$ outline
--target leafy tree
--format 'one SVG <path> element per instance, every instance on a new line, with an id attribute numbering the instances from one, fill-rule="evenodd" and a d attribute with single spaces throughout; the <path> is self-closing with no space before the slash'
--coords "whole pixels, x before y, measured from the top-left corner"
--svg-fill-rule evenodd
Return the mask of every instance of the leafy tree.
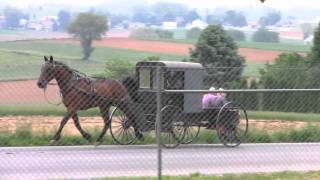
<path id="1" fill-rule="evenodd" d="M 286 53 L 278 56 L 273 64 L 267 64 L 264 69 L 260 70 L 260 76 L 261 74 L 260 82 L 263 88 L 270 89 L 290 89 L 311 88 L 315 88 L 314 83 L 316 81 L 312 81 L 316 74 L 319 75 L 319 68 L 316 73 L 315 71 L 310 71 L 309 64 L 308 60 L 299 54 L 297 53 Z M 319 108 L 319 105 L 312 106 L 306 105 L 315 101 L 310 99 L 317 99 L 318 94 L 284 93 L 269 93 L 264 95 L 263 102 L 264 110 L 281 111 L 302 112 L 306 112 L 311 111 L 311 109 L 315 107 Z"/>
<path id="2" fill-rule="evenodd" d="M 242 31 L 238 30 L 228 30 L 227 33 L 234 39 L 232 40 L 239 41 L 245 41 L 245 35 Z"/>
<path id="3" fill-rule="evenodd" d="M 125 21 L 126 23 L 128 19 L 129 21 L 129 17 L 125 16 L 127 15 L 119 14 L 111 14 L 109 15 L 108 15 L 111 25 L 111 27 L 114 27 L 122 23 L 124 23 L 121 25 L 124 25 Z"/>
<path id="4" fill-rule="evenodd" d="M 68 29 L 69 33 L 74 35 L 77 38 L 79 38 L 82 46 L 84 55 L 83 60 L 88 60 L 93 50 L 92 45 L 92 41 L 95 40 L 101 39 L 102 35 L 104 35 L 107 30 L 108 30 L 107 19 L 105 16 L 93 14 L 94 13 L 80 13 L 77 17 L 70 25 Z"/>
<path id="5" fill-rule="evenodd" d="M 63 31 L 65 31 L 67 28 L 70 22 L 71 18 L 70 13 L 68 11 L 64 10 L 60 10 L 58 13 L 58 17 L 59 29 Z"/>
<path id="6" fill-rule="evenodd" d="M 188 11 L 188 7 L 184 5 L 179 3 L 168 2 L 162 1 L 160 1 L 156 3 L 152 6 L 152 9 L 154 13 L 155 17 L 157 17 L 157 21 L 159 22 L 163 22 L 164 21 L 164 17 L 169 14 L 175 19 L 180 16 L 181 17 L 185 15 L 186 14 L 184 13 Z"/>
<path id="7" fill-rule="evenodd" d="M 217 15 L 208 15 L 206 18 L 206 22 L 209 24 L 221 24 L 222 22 L 222 17 Z"/>
<path id="8" fill-rule="evenodd" d="M 114 59 L 107 61 L 106 64 L 105 72 L 102 74 L 97 76 L 102 76 L 111 78 L 116 79 L 121 79 L 132 74 L 134 71 L 134 66 L 135 66 L 134 62 L 126 60 L 120 59 Z"/>
<path id="9" fill-rule="evenodd" d="M 315 29 L 315 27 L 310 23 L 304 23 L 300 25 L 301 29 L 302 30 L 304 35 L 304 39 L 310 36 L 310 35 L 314 33 Z"/>
<path id="10" fill-rule="evenodd" d="M 5 27 L 8 28 L 15 28 L 19 27 L 19 23 L 20 19 L 24 18 L 25 16 L 22 11 L 21 11 L 18 9 L 11 7 L 6 7 L 4 10 L 5 23 Z"/>
<path id="11" fill-rule="evenodd" d="M 168 13 L 164 15 L 163 20 L 164 21 L 175 21 L 176 20 L 176 16 L 170 12 L 168 12 Z"/>
<path id="12" fill-rule="evenodd" d="M 193 28 L 187 31 L 186 37 L 189 39 L 198 39 L 201 33 L 201 29 L 196 27 L 194 28 Z"/>
<path id="13" fill-rule="evenodd" d="M 54 20 L 52 26 L 52 31 L 54 31 L 54 32 L 58 31 L 58 24 L 56 20 Z"/>
<path id="14" fill-rule="evenodd" d="M 137 22 L 146 23 L 152 23 L 154 20 L 154 16 L 147 8 L 143 7 L 138 7 L 134 9 L 133 18 L 132 16 L 133 21 Z"/>
<path id="15" fill-rule="evenodd" d="M 274 12 L 270 13 L 266 16 L 264 16 L 259 19 L 259 23 L 262 27 L 276 24 L 278 22 L 281 20 L 281 16 L 280 12 Z"/>
<path id="16" fill-rule="evenodd" d="M 246 26 L 247 25 L 247 21 L 245 16 L 242 13 L 231 10 L 226 12 L 224 18 L 224 22 L 233 26 L 240 27 Z"/>
<path id="17" fill-rule="evenodd" d="M 200 17 L 196 10 L 195 9 L 193 10 L 188 12 L 184 17 L 185 23 L 190 23 L 194 21 L 195 20 L 200 19 Z"/>
<path id="18" fill-rule="evenodd" d="M 205 29 L 203 30 L 195 46 L 195 49 L 190 50 L 190 60 L 194 62 L 198 62 L 202 64 L 206 68 L 207 74 L 204 79 L 204 83 L 206 87 L 212 86 L 219 87 L 223 87 L 227 88 L 230 82 L 240 78 L 243 70 L 243 66 L 246 60 L 238 54 L 236 44 L 220 25 L 210 25 Z"/>
<path id="19" fill-rule="evenodd" d="M 253 34 L 252 40 L 255 42 L 279 42 L 279 34 L 277 32 L 273 32 L 269 31 L 268 30 L 264 28 L 261 28 Z"/>
<path id="20" fill-rule="evenodd" d="M 317 28 L 316 29 L 314 33 L 313 45 L 311 49 L 310 58 L 312 64 L 314 64 L 319 65 L 320 59 L 320 23 L 319 23 Z"/>

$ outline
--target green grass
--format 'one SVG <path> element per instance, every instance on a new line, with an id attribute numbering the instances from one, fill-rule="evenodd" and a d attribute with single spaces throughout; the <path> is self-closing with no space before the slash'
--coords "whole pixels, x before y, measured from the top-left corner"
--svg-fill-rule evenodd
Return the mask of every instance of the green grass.
<path id="1" fill-rule="evenodd" d="M 34 79 L 38 77 L 40 73 L 41 66 L 43 63 L 43 55 L 53 55 L 56 59 L 64 62 L 68 64 L 73 68 L 81 71 L 89 75 L 100 74 L 106 69 L 105 65 L 108 60 L 118 59 L 122 59 L 135 62 L 142 60 L 150 56 L 158 56 L 163 60 L 181 61 L 185 56 L 169 55 L 158 53 L 153 53 L 130 50 L 111 48 L 105 48 L 99 47 L 95 49 L 90 60 L 88 61 L 81 60 L 82 52 L 81 48 L 77 45 L 49 43 L 27 41 L 21 41 L 17 42 L 0 42 L 0 80 L 11 80 Z M 258 69 L 263 67 L 265 63 L 248 63 L 244 71 L 244 76 L 250 76 L 257 77 L 259 76 Z"/>
<path id="2" fill-rule="evenodd" d="M 66 110 L 63 105 L 58 106 L 47 104 L 0 104 L 0 116 L 16 116 L 20 115 L 27 116 L 35 115 L 54 116 L 60 116 L 65 114 Z M 276 120 L 298 121 L 311 122 L 320 122 L 320 114 L 304 113 L 277 112 L 259 111 L 247 111 L 249 119 Z M 81 111 L 80 114 L 87 117 L 94 116 L 99 116 L 99 110 L 95 108 L 84 111 Z"/>
<path id="3" fill-rule="evenodd" d="M 320 122 L 320 114 L 310 113 L 303 113 L 285 112 L 281 112 L 263 111 L 248 111 L 249 120 L 250 119 L 255 119 L 274 120 L 279 120 L 296 121 L 315 122 Z"/>
<path id="4" fill-rule="evenodd" d="M 67 44 L 44 43 L 28 41 L 20 41 L 18 42 L 0 42 L 0 80 L 7 80 L 26 79 L 37 78 L 39 75 L 41 66 L 43 63 L 43 55 L 53 55 L 56 59 L 64 62 L 68 64 L 73 68 L 84 72 L 89 75 L 102 73 L 106 67 L 105 66 L 106 61 L 116 59 L 123 59 L 136 62 L 144 59 L 150 56 L 158 56 L 163 60 L 173 60 L 180 61 L 185 57 L 181 56 L 169 55 L 158 53 L 153 53 L 129 50 L 110 48 L 106 48 L 96 47 L 89 61 L 81 60 L 82 54 L 82 50 L 80 46 Z"/>
<path id="5" fill-rule="evenodd" d="M 162 179 L 165 180 L 300 180 L 302 179 L 315 180 L 320 178 L 320 171 L 297 172 L 295 172 L 297 171 L 283 171 L 285 172 L 265 173 L 254 173 L 232 174 L 226 174 L 214 176 L 215 175 L 203 175 L 199 173 L 195 173 L 191 174 L 188 176 L 163 176 Z M 148 180 L 152 179 L 155 180 L 158 178 L 154 177 L 124 177 L 116 178 L 112 177 L 114 178 L 97 178 L 100 180 L 112 180 L 110 179 L 117 180 Z"/>
<path id="6" fill-rule="evenodd" d="M 320 142 L 320 131 L 319 127 L 315 125 L 310 124 L 305 127 L 300 129 L 284 130 L 272 133 L 254 129 L 255 128 L 250 128 L 247 135 L 244 140 L 244 143 L 283 143 Z M 4 128 L 0 129 L 0 147 L 19 146 L 46 146 L 56 129 L 52 129 L 52 131 L 44 133 L 36 133 L 32 132 L 32 125 L 20 122 L 16 126 L 17 128 L 15 133 L 10 133 Z M 193 144 L 221 144 L 215 130 L 202 129 L 199 134 L 197 138 L 193 141 Z M 59 140 L 58 145 L 62 146 L 67 145 L 88 145 L 92 144 L 85 140 L 80 136 L 63 135 L 61 140 Z M 145 133 L 145 137 L 143 141 L 136 140 L 133 144 L 138 145 L 155 144 L 156 142 L 154 131 L 149 132 L 151 133 Z M 109 134 L 107 134 L 104 139 L 103 144 L 108 145 L 112 145 L 117 143 L 114 142 Z M 96 128 L 87 132 L 93 135 L 93 139 L 96 139 L 101 129 Z M 57 122 L 58 127 L 59 122 Z"/>
<path id="7" fill-rule="evenodd" d="M 0 104 L 0 117 L 3 116 L 20 116 L 18 115 L 25 116 L 39 115 L 48 116 L 61 116 L 65 115 L 66 111 L 66 109 L 63 105 L 57 106 L 45 103 L 46 104 Z M 100 114 L 99 110 L 97 108 L 93 108 L 85 111 L 80 111 L 79 115 L 84 116 L 99 116 Z"/>
<path id="8" fill-rule="evenodd" d="M 57 106 L 46 103 L 42 104 L 16 104 L 0 104 L 0 116 L 13 116 L 22 115 L 26 116 L 35 115 L 42 115 L 61 116 L 65 114 L 66 110 L 63 105 Z M 302 113 L 284 112 L 262 111 L 247 111 L 249 119 L 275 120 L 299 121 L 310 122 L 320 122 L 320 114 L 310 113 Z M 82 111 L 79 113 L 83 116 L 99 116 L 99 110 L 95 108 L 86 111 Z"/>
<path id="9" fill-rule="evenodd" d="M 301 42 L 301 41 L 286 39 L 281 39 L 279 43 L 266 43 L 262 42 L 242 41 L 236 41 L 237 44 L 239 48 L 249 48 L 256 49 L 273 50 L 278 51 L 297 52 L 309 52 L 311 47 L 311 45 L 306 45 L 302 43 Z M 145 39 L 143 40 L 156 41 L 163 41 L 179 43 L 195 44 L 197 41 L 197 39 L 167 39 L 157 40 Z"/>
<path id="10" fill-rule="evenodd" d="M 238 46 L 241 48 L 249 48 L 256 49 L 275 50 L 279 51 L 298 52 L 306 52 L 310 51 L 311 46 L 302 44 L 292 43 L 287 42 L 273 43 L 254 42 L 237 42 Z"/>

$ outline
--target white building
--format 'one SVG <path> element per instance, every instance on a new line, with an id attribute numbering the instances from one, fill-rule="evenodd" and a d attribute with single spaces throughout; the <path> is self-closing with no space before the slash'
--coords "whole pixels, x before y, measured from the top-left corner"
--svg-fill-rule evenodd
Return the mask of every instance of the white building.
<path id="1" fill-rule="evenodd" d="M 208 25 L 208 24 L 200 19 L 198 19 L 193 21 L 192 22 L 192 23 L 186 25 L 186 28 L 189 29 L 196 28 L 205 29 Z"/>
<path id="2" fill-rule="evenodd" d="M 165 29 L 176 29 L 177 27 L 177 22 L 163 22 L 162 24 L 162 28 Z"/>

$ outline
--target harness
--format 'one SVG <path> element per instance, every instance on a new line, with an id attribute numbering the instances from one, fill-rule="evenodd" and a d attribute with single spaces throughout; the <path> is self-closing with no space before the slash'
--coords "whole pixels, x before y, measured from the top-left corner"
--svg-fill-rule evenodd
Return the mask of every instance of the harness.
<path id="1" fill-rule="evenodd" d="M 99 95 L 97 90 L 94 86 L 94 82 L 97 78 L 92 77 L 88 76 L 84 73 L 74 69 L 69 68 L 68 70 L 70 70 L 72 74 L 72 76 L 68 82 L 66 83 L 69 85 L 65 85 L 68 87 L 67 90 L 60 88 L 59 93 L 60 93 L 60 97 L 63 98 L 63 96 L 70 88 L 74 88 L 78 91 L 90 96 L 94 96 L 104 101 L 114 102 L 118 102 L 118 104 L 124 102 L 126 99 L 126 97 L 124 97 L 120 99 L 111 98 L 106 98 L 100 95 Z M 85 82 L 89 84 L 90 88 L 90 90 L 89 91 L 85 89 L 74 86 L 75 83 L 80 80 L 85 80 Z M 46 93 L 46 88 L 44 88 L 44 96 L 47 102 L 50 104 L 58 106 L 63 103 L 62 102 L 62 101 L 58 103 L 53 103 L 48 100 Z M 48 81 L 47 85 L 58 85 L 58 83 L 49 83 Z M 60 65 L 53 64 L 53 68 L 55 68 L 55 66 L 59 66 Z"/>

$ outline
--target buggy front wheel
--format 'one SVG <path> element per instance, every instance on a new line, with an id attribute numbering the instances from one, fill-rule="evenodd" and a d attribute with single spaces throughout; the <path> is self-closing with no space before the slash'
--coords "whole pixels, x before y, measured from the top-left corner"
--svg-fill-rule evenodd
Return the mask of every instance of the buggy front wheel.
<path id="1" fill-rule="evenodd" d="M 119 144 L 124 145 L 132 144 L 136 138 L 135 132 L 134 128 L 130 125 L 129 120 L 125 113 L 118 107 L 115 107 L 112 112 L 110 118 L 111 116 L 110 129 L 110 133 L 114 141 L 115 141 Z"/>

